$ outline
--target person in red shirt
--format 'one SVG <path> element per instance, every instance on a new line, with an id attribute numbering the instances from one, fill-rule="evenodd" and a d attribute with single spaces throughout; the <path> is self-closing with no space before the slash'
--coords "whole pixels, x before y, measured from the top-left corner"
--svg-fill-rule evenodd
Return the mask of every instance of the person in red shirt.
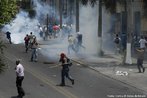
<path id="1" fill-rule="evenodd" d="M 60 61 L 62 66 L 61 75 L 61 84 L 58 86 L 65 86 L 65 77 L 69 79 L 71 82 L 73 86 L 74 84 L 74 80 L 69 74 L 69 66 L 71 66 L 70 59 L 69 60 L 63 52 L 62 54 L 61 52 L 60 57 L 59 63 Z"/>
<path id="2" fill-rule="evenodd" d="M 29 42 L 30 38 L 29 38 L 28 34 L 27 34 L 24 39 L 25 43 L 25 46 L 26 50 L 25 50 L 27 54 Z"/>

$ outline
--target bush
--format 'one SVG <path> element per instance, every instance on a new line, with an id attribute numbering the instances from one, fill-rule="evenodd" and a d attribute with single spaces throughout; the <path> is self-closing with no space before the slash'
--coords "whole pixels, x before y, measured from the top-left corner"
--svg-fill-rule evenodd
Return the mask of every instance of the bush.
<path id="1" fill-rule="evenodd" d="M 5 64 L 3 58 L 3 49 L 7 46 L 4 45 L 2 41 L 0 41 L 0 73 L 5 70 L 4 69 Z"/>

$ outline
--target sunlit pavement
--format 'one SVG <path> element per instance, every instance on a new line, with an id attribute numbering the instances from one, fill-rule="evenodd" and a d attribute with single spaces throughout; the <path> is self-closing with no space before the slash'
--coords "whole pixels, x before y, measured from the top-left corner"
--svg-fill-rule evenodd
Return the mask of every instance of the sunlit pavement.
<path id="1" fill-rule="evenodd" d="M 131 65 L 125 65 L 127 64 L 123 65 L 121 64 L 122 62 L 122 57 L 114 54 L 108 54 L 103 57 L 101 58 L 92 57 L 94 58 L 91 57 L 83 58 L 73 58 L 73 61 L 77 62 L 81 65 L 87 66 L 88 67 L 106 76 L 117 80 L 132 86 L 137 88 L 138 89 L 142 90 L 142 91 L 147 93 L 147 88 L 146 84 L 147 78 L 147 72 L 142 73 L 138 73 L 138 69 L 136 63 L 136 59 L 134 58 L 132 58 L 133 64 Z M 145 60 L 144 62 L 144 67 L 146 67 L 147 69 L 147 63 Z"/>

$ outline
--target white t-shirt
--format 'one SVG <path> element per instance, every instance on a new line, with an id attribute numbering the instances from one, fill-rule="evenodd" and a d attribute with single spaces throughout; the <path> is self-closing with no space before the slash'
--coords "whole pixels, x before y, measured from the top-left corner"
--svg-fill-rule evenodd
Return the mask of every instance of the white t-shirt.
<path id="1" fill-rule="evenodd" d="M 16 68 L 16 75 L 19 76 L 24 76 L 24 66 L 23 68 L 22 64 L 18 64 Z"/>
<path id="2" fill-rule="evenodd" d="M 147 41 L 144 39 L 140 39 L 139 44 L 140 42 L 140 48 L 145 48 L 145 43 L 147 43 Z"/>
<path id="3" fill-rule="evenodd" d="M 75 40 L 73 36 L 72 36 L 68 38 L 69 45 L 73 45 Z"/>

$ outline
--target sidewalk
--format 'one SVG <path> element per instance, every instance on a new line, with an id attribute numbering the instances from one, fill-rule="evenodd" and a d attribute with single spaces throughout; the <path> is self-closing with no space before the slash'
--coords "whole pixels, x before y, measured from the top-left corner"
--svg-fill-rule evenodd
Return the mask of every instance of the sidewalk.
<path id="1" fill-rule="evenodd" d="M 133 64 L 131 65 L 122 65 L 122 59 L 120 55 L 108 54 L 101 58 L 95 57 L 78 58 L 73 58 L 73 60 L 81 65 L 87 66 L 88 67 L 106 76 L 107 77 L 112 78 L 126 84 L 134 87 L 140 90 L 145 93 L 147 93 L 147 85 L 146 87 L 147 79 L 147 72 L 142 73 L 138 73 L 137 65 L 134 63 L 136 63 L 136 59 L 134 58 L 132 58 Z M 144 65 L 147 69 L 147 63 L 145 60 L 144 63 Z"/>

